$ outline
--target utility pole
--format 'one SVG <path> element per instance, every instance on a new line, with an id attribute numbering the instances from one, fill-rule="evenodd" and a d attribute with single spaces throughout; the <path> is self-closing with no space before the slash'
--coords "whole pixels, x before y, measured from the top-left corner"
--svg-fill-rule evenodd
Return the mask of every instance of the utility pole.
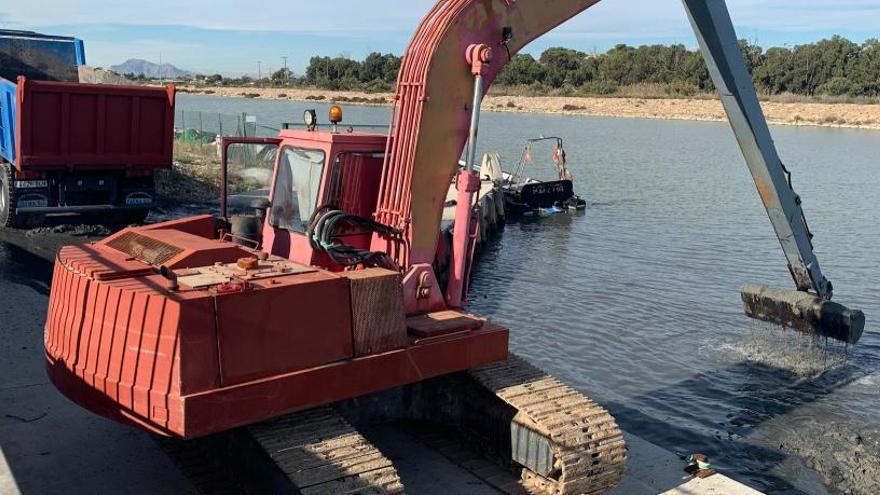
<path id="1" fill-rule="evenodd" d="M 288 68 L 287 62 L 288 58 L 287 56 L 282 56 L 285 78 L 285 85 L 289 87 L 290 81 L 290 74 Z"/>
<path id="2" fill-rule="evenodd" d="M 257 82 L 260 83 L 258 82 L 262 79 L 261 72 L 261 61 L 258 60 L 257 62 L 258 68 L 258 73 Z"/>

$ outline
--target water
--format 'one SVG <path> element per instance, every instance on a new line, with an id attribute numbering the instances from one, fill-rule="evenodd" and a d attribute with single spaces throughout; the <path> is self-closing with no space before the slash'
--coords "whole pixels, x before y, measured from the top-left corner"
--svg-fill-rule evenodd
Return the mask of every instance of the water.
<path id="1" fill-rule="evenodd" d="M 839 424 L 847 431 L 877 430 L 877 381 L 858 381 L 878 371 L 880 340 L 875 322 L 880 306 L 876 291 L 880 230 L 875 211 L 880 181 L 876 172 L 877 133 L 845 130 L 779 127 L 773 129 L 781 154 L 794 175 L 794 186 L 804 199 L 804 210 L 814 232 L 817 254 L 836 289 L 836 300 L 864 310 L 870 322 L 861 344 L 849 350 L 795 334 L 769 330 L 741 315 L 738 288 L 749 281 L 791 288 L 787 267 L 729 127 L 725 124 L 496 114 L 485 118 L 484 145 L 512 156 L 516 142 L 535 132 L 564 136 L 576 181 L 575 187 L 591 204 L 583 217 L 566 216 L 509 224 L 502 239 L 481 260 L 473 279 L 474 309 L 512 327 L 512 347 L 608 405 L 626 429 L 681 454 L 704 450 L 722 469 L 738 472 L 740 479 L 769 492 L 814 491 L 799 470 L 786 461 L 786 443 L 808 455 L 824 456 L 828 447 L 811 445 L 811 434 Z"/>
<path id="2" fill-rule="evenodd" d="M 511 327 L 511 348 L 608 406 L 625 429 L 682 455 L 697 451 L 707 453 L 717 466 L 738 479 L 769 493 L 824 492 L 816 472 L 799 459 L 827 467 L 841 451 L 850 456 L 849 436 L 876 437 L 880 423 L 880 334 L 876 323 L 880 310 L 876 288 L 880 262 L 880 224 L 876 212 L 880 179 L 877 161 L 880 133 L 864 131 L 815 128 L 774 127 L 774 136 L 802 197 L 822 267 L 836 288 L 836 300 L 865 311 L 869 324 L 859 345 L 849 348 L 755 323 L 741 314 L 738 289 L 747 282 L 792 287 L 782 254 L 728 125 L 717 123 L 485 113 L 482 119 L 481 149 L 500 151 L 507 169 L 517 162 L 524 139 L 542 134 L 563 137 L 577 192 L 590 203 L 584 214 L 508 222 L 502 237 L 484 252 L 474 273 L 470 309 Z M 277 127 L 281 121 L 299 122 L 304 108 L 316 108 L 324 121 L 327 104 L 285 102 L 179 95 L 178 106 L 186 110 L 255 114 L 261 124 Z M 388 123 L 388 108 L 345 107 L 345 122 L 362 124 Z M 549 157 L 535 153 L 535 160 L 549 163 Z"/>

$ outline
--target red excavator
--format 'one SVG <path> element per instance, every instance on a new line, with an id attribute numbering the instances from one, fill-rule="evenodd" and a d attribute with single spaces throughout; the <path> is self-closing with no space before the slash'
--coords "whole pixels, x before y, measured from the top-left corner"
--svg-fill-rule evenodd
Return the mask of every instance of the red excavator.
<path id="1" fill-rule="evenodd" d="M 359 414 L 374 406 L 387 415 L 425 418 L 453 425 L 475 438 L 497 458 L 521 470 L 523 487 L 541 493 L 600 493 L 614 486 L 623 474 L 626 454 L 622 433 L 611 416 L 595 402 L 508 352 L 508 329 L 462 311 L 474 246 L 473 207 L 480 180 L 473 170 L 481 99 L 512 54 L 534 39 L 597 2 L 593 0 L 440 0 L 422 21 L 403 58 L 388 135 L 340 130 L 341 112 L 333 108 L 330 129 L 318 130 L 314 113 L 306 113 L 305 130 L 284 130 L 274 139 L 225 139 L 221 218 L 206 215 L 122 230 L 100 242 L 61 248 L 56 259 L 45 336 L 47 364 L 52 381 L 67 397 L 99 414 L 160 434 L 188 439 L 233 430 L 247 432 L 290 484 L 303 492 L 403 491 L 392 464 L 328 405 L 345 401 Z M 683 0 L 707 63 L 788 260 L 798 292 L 751 288 L 742 295 L 749 315 L 855 342 L 865 322 L 861 313 L 830 302 L 831 286 L 818 268 L 800 206 L 774 148 L 723 0 Z M 229 216 L 227 162 L 242 144 L 259 145 L 261 157 L 273 156 L 269 199 L 249 214 Z M 458 194 L 451 250 L 438 249 L 441 219 L 447 190 L 454 176 Z M 396 390 L 381 401 L 369 401 L 370 393 Z M 449 252 L 448 269 L 441 272 L 438 252 Z M 466 167 L 459 172 L 458 161 L 465 147 Z"/>

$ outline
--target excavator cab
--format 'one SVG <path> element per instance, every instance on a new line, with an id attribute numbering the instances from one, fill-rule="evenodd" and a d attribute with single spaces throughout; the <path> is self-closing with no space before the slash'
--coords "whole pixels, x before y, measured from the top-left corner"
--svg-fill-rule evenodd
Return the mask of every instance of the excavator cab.
<path id="1" fill-rule="evenodd" d="M 367 219 L 372 217 L 376 207 L 387 136 L 381 134 L 350 131 L 337 132 L 313 129 L 283 129 L 277 138 L 223 138 L 221 217 L 227 220 L 233 238 L 269 253 L 292 261 L 333 271 L 341 271 L 346 267 L 334 261 L 325 249 L 317 249 L 310 237 L 313 233 L 310 227 L 320 211 L 331 209 L 356 217 Z M 351 248 L 365 250 L 369 248 L 372 232 L 352 225 L 342 225 L 333 235 L 334 240 Z M 271 157 L 271 165 L 267 166 L 267 157 Z"/>

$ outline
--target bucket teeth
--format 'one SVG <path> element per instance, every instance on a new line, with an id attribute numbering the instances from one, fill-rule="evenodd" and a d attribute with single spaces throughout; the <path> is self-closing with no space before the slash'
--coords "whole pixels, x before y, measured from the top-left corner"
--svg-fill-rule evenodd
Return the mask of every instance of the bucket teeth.
<path id="1" fill-rule="evenodd" d="M 626 448 L 623 435 L 613 418 L 606 410 L 582 394 L 545 373 L 518 356 L 511 354 L 507 361 L 472 370 L 468 373 L 477 383 L 517 410 L 511 426 L 511 448 L 514 461 L 524 466 L 522 474 L 523 486 L 532 493 L 560 495 L 605 493 L 613 488 L 623 476 L 626 460 Z"/>

